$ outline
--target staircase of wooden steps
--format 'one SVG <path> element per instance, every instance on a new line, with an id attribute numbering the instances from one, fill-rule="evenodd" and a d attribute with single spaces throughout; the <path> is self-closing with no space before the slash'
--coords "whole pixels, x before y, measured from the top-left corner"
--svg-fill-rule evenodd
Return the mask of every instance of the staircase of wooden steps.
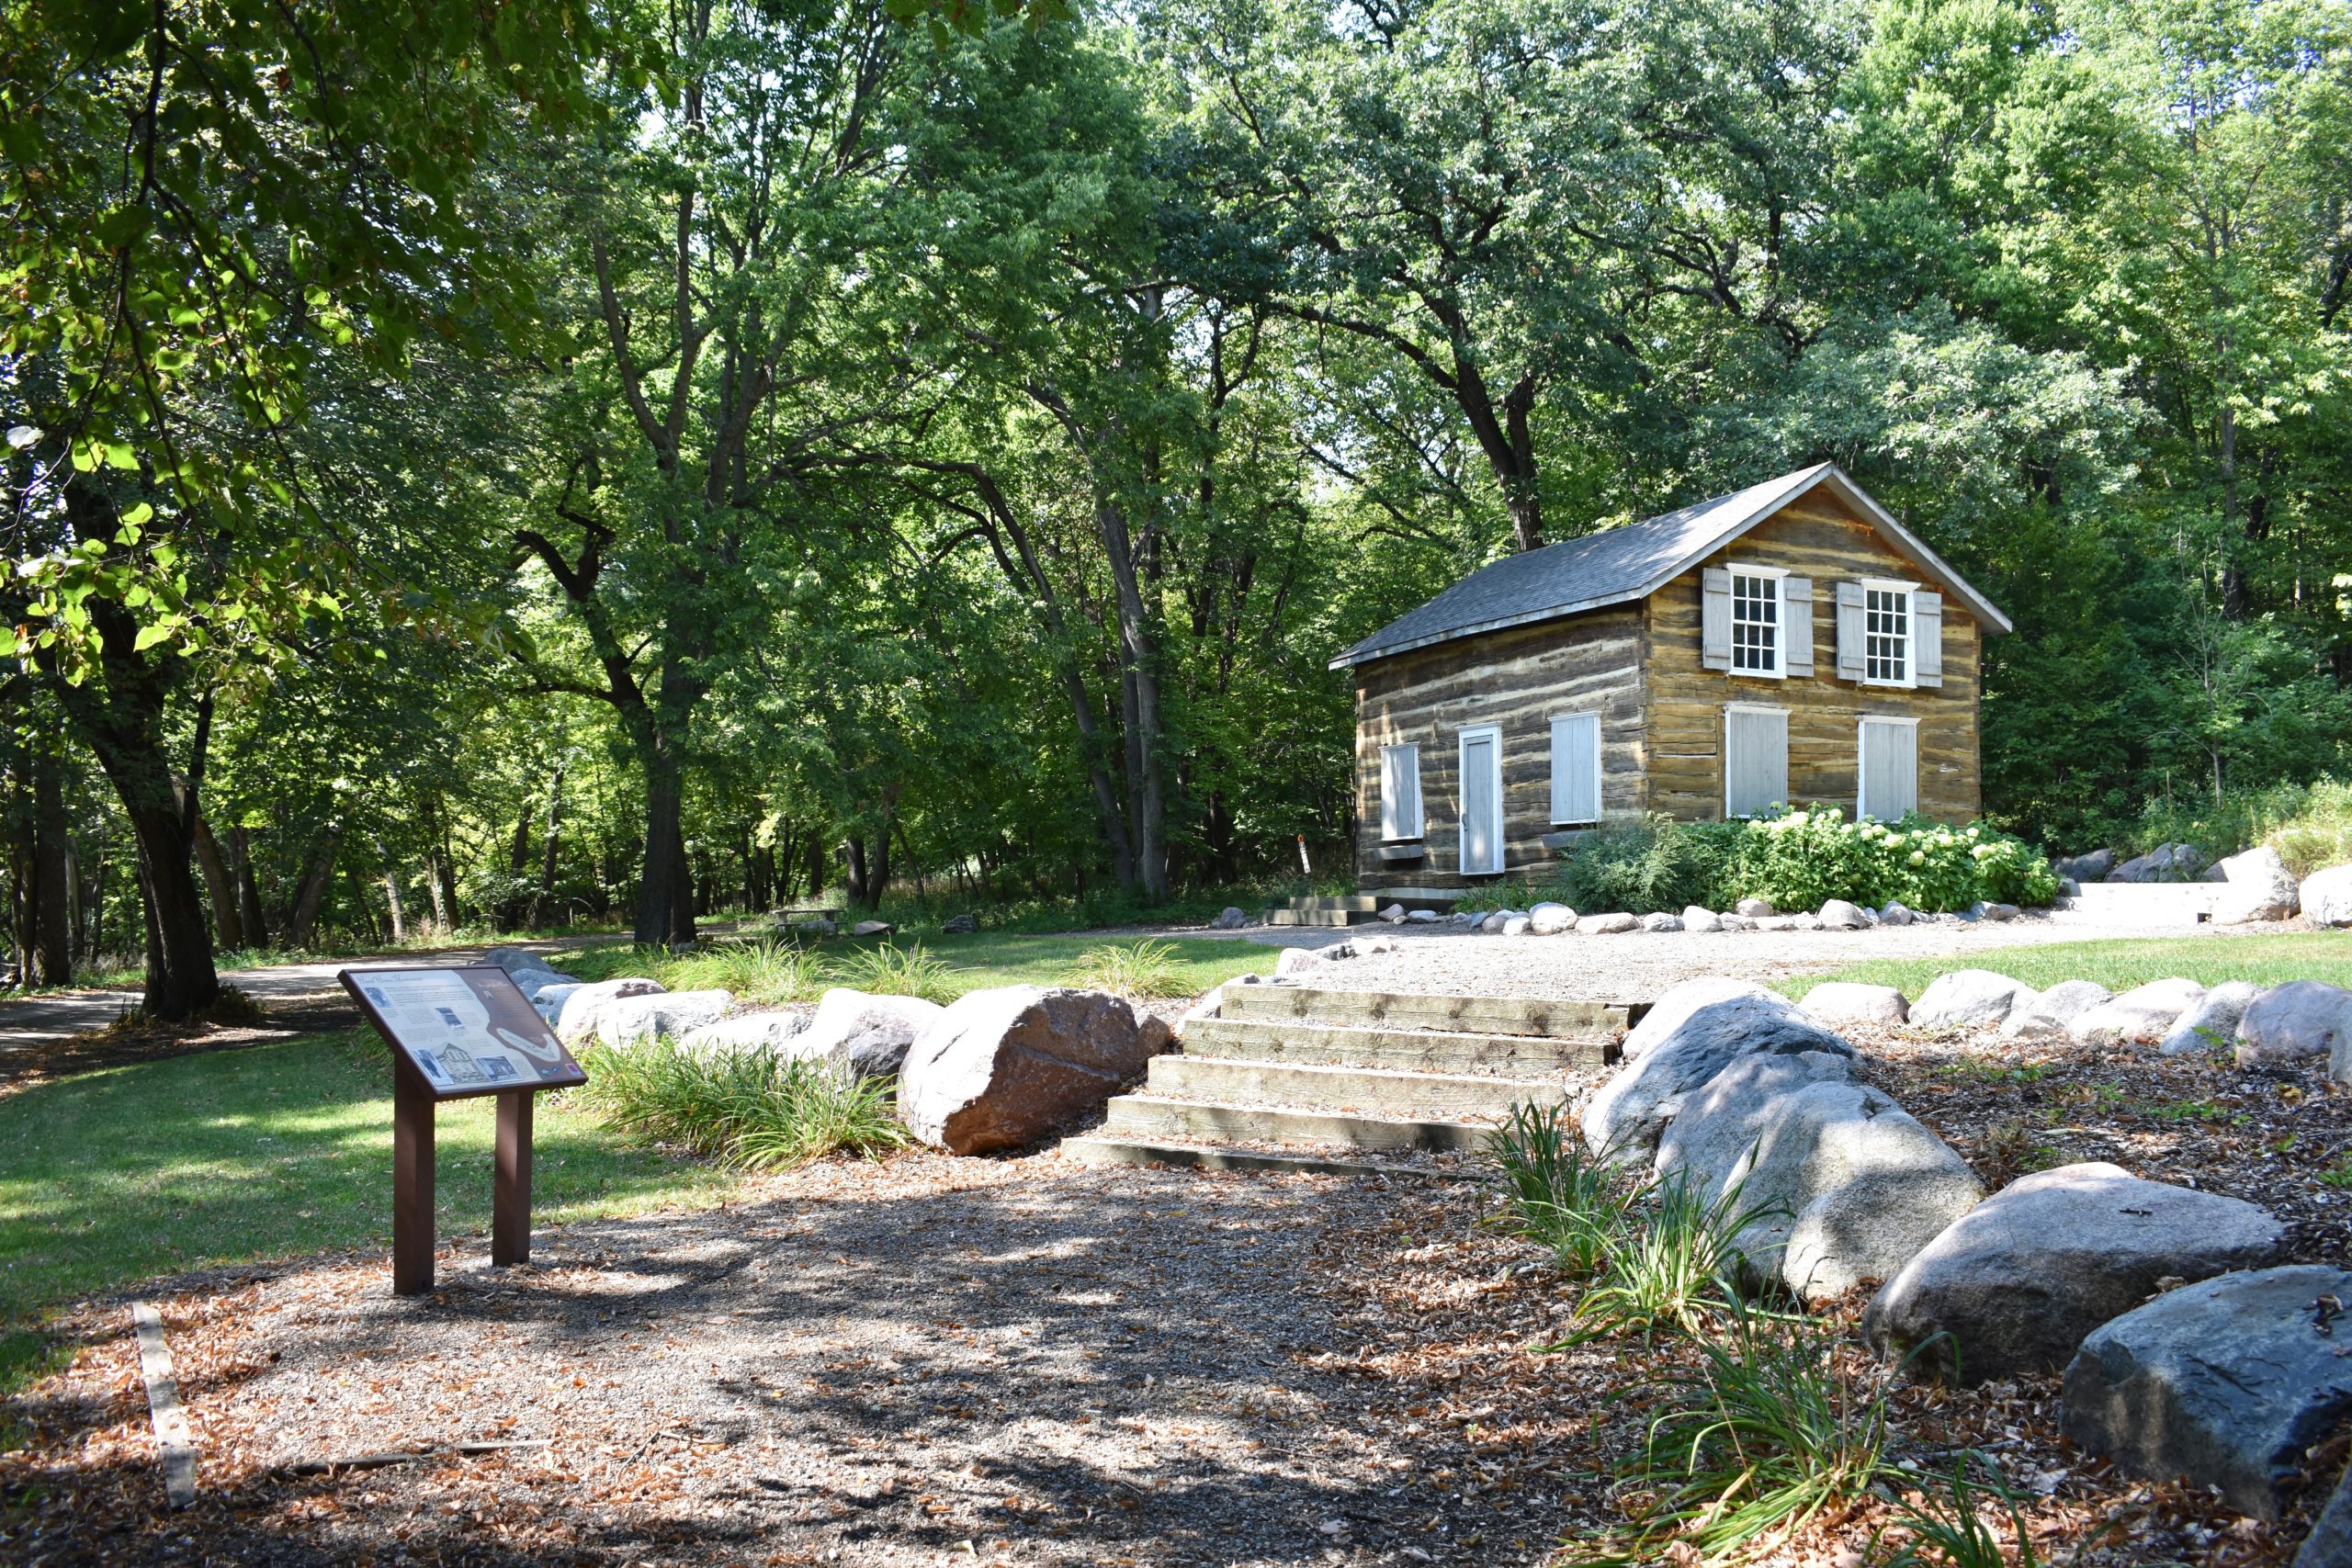
<path id="1" fill-rule="evenodd" d="M 1645 1009 L 1638 1004 L 1577 1003 L 1529 998 L 1438 996 L 1235 982 L 1222 987 L 1183 1021 L 1179 1050 L 1154 1058 L 1139 1090 L 1111 1100 L 1101 1129 L 1061 1144 L 1064 1155 L 1085 1163 L 1351 1173 L 1450 1174 L 1518 1104 L 1558 1103 L 1605 1072 L 1625 1031 Z"/>
<path id="2" fill-rule="evenodd" d="M 1342 928 L 1378 921 L 1379 911 L 1395 905 L 1409 912 L 1423 909 L 1441 914 L 1451 911 L 1464 895 L 1458 891 L 1401 889 L 1387 893 L 1290 898 L 1270 907 L 1264 912 L 1265 924 L 1272 927 L 1325 927 Z"/>

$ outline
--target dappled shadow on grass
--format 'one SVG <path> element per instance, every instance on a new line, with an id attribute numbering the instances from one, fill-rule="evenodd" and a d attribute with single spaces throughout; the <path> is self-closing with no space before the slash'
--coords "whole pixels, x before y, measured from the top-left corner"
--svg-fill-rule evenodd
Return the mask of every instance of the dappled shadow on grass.
<path id="1" fill-rule="evenodd" d="M 1052 1562 L 1250 1562 L 1377 1559 L 1419 1543 L 1447 1561 L 1524 1560 L 1527 1550 L 1467 1521 L 1457 1500 L 1417 1494 L 1397 1472 L 1422 1464 L 1424 1439 L 1369 1416 L 1363 1393 L 1327 1355 L 1343 1334 L 1303 1276 L 1330 1222 L 1367 1218 L 1383 1196 L 1362 1187 L 1128 1172 L 1064 1175 L 922 1193 L 876 1176 L 876 1193 L 769 1201 L 693 1216 L 602 1222 L 547 1238 L 533 1270 L 455 1269 L 432 1299 L 394 1301 L 375 1274 L 296 1302 L 291 1282 L 263 1291 L 247 1359 L 267 1369 L 211 1409 L 284 1445 L 353 1449 L 475 1437 L 492 1416 L 514 1416 L 514 1435 L 552 1438 L 552 1470 L 512 1458 L 482 1462 L 484 1510 L 444 1511 L 458 1482 L 413 1466 L 338 1483 L 336 1510 L 313 1518 L 293 1505 L 317 1486 L 258 1477 L 239 1487 L 225 1525 L 264 1562 L 299 1536 L 302 1551 L 379 1547 L 397 1527 L 410 1552 L 455 1551 L 476 1540 L 530 1541 L 545 1559 L 652 1550 L 687 1561 L 754 1561 L 930 1562 L 970 1540 L 983 1560 L 1001 1542 Z"/>

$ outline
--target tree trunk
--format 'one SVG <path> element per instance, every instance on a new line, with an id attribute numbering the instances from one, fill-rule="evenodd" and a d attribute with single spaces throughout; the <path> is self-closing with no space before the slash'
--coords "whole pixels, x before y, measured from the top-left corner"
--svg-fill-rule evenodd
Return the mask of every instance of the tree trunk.
<path id="1" fill-rule="evenodd" d="M 241 924 L 247 943 L 256 949 L 267 947 L 269 937 L 265 909 L 253 863 L 248 832 L 242 825 L 231 828 L 228 843 L 230 863 L 233 875 Z"/>
<path id="2" fill-rule="evenodd" d="M 867 861 L 863 837 L 853 833 L 843 840 L 842 847 L 844 856 L 845 901 L 854 906 L 864 907 L 868 905 Z"/>
<path id="3" fill-rule="evenodd" d="M 1134 823 L 1136 883 L 1148 901 L 1164 901 L 1169 892 L 1165 829 L 1166 812 L 1156 641 L 1137 579 L 1126 514 L 1121 507 L 1103 502 L 1096 509 L 1097 523 L 1111 566 L 1115 590 L 1123 669 L 1123 692 L 1130 716 L 1128 740 L 1131 772 L 1136 784 L 1130 802 Z"/>
<path id="4" fill-rule="evenodd" d="M 812 828 L 808 836 L 806 863 L 808 881 L 807 900 L 812 906 L 819 902 L 826 889 L 825 863 L 821 829 Z"/>
<path id="5" fill-rule="evenodd" d="M 683 835 L 683 781 L 668 750 L 657 749 L 648 760 L 646 845 L 636 910 L 635 940 L 641 946 L 670 947 L 695 941 L 693 879 Z"/>
<path id="6" fill-rule="evenodd" d="M 220 845 L 201 812 L 194 818 L 193 845 L 213 913 L 215 927 L 220 947 L 229 952 L 245 947 L 236 888 Z"/>
<path id="7" fill-rule="evenodd" d="M 71 873 L 69 824 L 62 800 L 62 760 L 36 749 L 30 754 L 33 780 L 30 946 L 32 979 L 44 986 L 70 985 L 73 966 L 73 885 Z"/>
<path id="8" fill-rule="evenodd" d="M 297 895 L 285 934 L 286 944 L 292 949 L 307 949 L 329 888 L 343 828 L 340 820 L 330 822 L 316 857 Z"/>
<path id="9" fill-rule="evenodd" d="M 547 822 L 544 835 L 538 886 L 528 913 L 528 924 L 535 930 L 543 927 L 550 911 L 559 862 L 560 818 L 566 758 L 560 755 L 552 773 L 547 803 Z"/>
<path id="10" fill-rule="evenodd" d="M 380 879 L 387 901 L 391 941 L 395 946 L 404 943 L 406 937 L 406 920 L 396 861 L 386 852 L 382 840 L 375 840 L 374 846 L 382 868 Z"/>

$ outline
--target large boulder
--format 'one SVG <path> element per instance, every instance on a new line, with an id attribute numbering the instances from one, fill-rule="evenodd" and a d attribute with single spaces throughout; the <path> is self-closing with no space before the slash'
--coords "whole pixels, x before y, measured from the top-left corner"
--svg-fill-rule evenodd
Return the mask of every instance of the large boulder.
<path id="1" fill-rule="evenodd" d="M 1685 908 L 1681 915 L 1684 930 L 1693 932 L 1718 932 L 1724 929 L 1719 915 L 1701 906 L 1693 905 Z"/>
<path id="2" fill-rule="evenodd" d="M 1891 901 L 1877 912 L 1881 925 L 1891 927 L 1906 927 L 1914 923 L 1917 917 L 1916 912 L 1899 901 Z"/>
<path id="3" fill-rule="evenodd" d="M 1125 998 L 1100 992 L 1023 986 L 971 992 L 943 1011 L 919 1036 L 902 1065 L 897 1107 L 903 1122 L 924 1142 L 963 1156 L 1021 1147 L 1096 1110 L 1136 1076 L 1170 1038 L 1166 1024 L 1149 1013 L 1138 1014 Z"/>
<path id="4" fill-rule="evenodd" d="M 1823 903 L 1817 914 L 1821 928 L 1828 930 L 1865 930 L 1873 923 L 1861 908 L 1849 900 L 1833 898 Z"/>
<path id="5" fill-rule="evenodd" d="M 1577 911 L 1566 905 L 1553 900 L 1534 904 L 1528 914 L 1531 931 L 1539 935 L 1555 935 L 1573 931 L 1578 918 Z"/>
<path id="6" fill-rule="evenodd" d="M 537 967 L 509 972 L 513 981 L 527 1000 L 535 1002 L 548 989 L 554 987 L 579 984 L 577 977 L 542 967 Z"/>
<path id="7" fill-rule="evenodd" d="M 1668 988 L 1644 1014 L 1621 1043 L 1620 1055 L 1623 1061 L 1634 1061 L 1655 1044 L 1679 1031 L 1694 1011 L 1716 1002 L 1738 997 L 1777 998 L 1777 994 L 1758 981 L 1718 976 L 1706 976 L 1679 983 Z"/>
<path id="8" fill-rule="evenodd" d="M 2106 878 L 2114 864 L 2114 853 L 2110 849 L 2100 848 L 2081 855 L 2059 858 L 2052 862 L 2052 870 L 2060 878 L 2070 878 L 2079 883 L 2096 882 Z"/>
<path id="9" fill-rule="evenodd" d="M 1917 1352 L 1915 1365 L 1969 1382 L 2060 1370 L 2093 1329 L 2142 1303 L 2165 1278 L 2194 1281 L 2235 1269 L 2267 1267 L 2284 1256 L 2286 1229 L 2267 1212 L 2240 1200 L 2138 1179 L 2110 1163 L 2082 1163 L 2028 1175 L 1973 1208 L 1914 1257 L 1872 1300 L 1863 1320 L 1864 1334 L 1882 1349 Z"/>
<path id="10" fill-rule="evenodd" d="M 2134 883 L 2180 882 L 2194 881 L 2205 868 L 2205 859 L 2193 844 L 2180 842 L 2163 845 L 2144 855 L 2133 858 L 2114 868 L 2105 879 L 2111 882 Z"/>
<path id="11" fill-rule="evenodd" d="M 1639 918 L 1639 926 L 1642 931 L 1649 932 L 1676 932 L 1683 930 L 1683 922 L 1678 916 L 1661 911 L 1644 915 Z"/>
<path id="12" fill-rule="evenodd" d="M 1640 923 L 1636 917 L 1625 912 L 1611 912 L 1580 917 L 1576 925 L 1577 933 L 1583 935 L 1620 934 L 1636 930 Z"/>
<path id="13" fill-rule="evenodd" d="M 2212 921 L 2220 925 L 2290 919 L 2300 908 L 2297 882 L 2277 852 L 2267 846 L 2259 846 L 2217 863 L 2228 884 L 2213 907 Z"/>
<path id="14" fill-rule="evenodd" d="M 1751 896 L 1736 900 L 1734 912 L 1747 918 L 1755 919 L 1773 916 L 1777 911 L 1770 899 L 1757 896 Z"/>
<path id="15" fill-rule="evenodd" d="M 2120 1043 L 2155 1043 L 2204 996 L 2203 985 L 2182 976 L 2144 983 L 2073 1018 L 2068 1031 L 2077 1041 L 2098 1047 Z"/>
<path id="16" fill-rule="evenodd" d="M 1908 1018 L 1908 1005 L 1901 991 L 1892 987 L 1834 981 L 1815 986 L 1802 999 L 1803 1011 L 1826 1023 L 1858 1022 L 1902 1023 Z"/>
<path id="17" fill-rule="evenodd" d="M 946 1011 L 941 1005 L 915 997 L 868 994 L 843 987 L 826 990 L 807 1029 L 793 1035 L 785 1047 L 788 1055 L 800 1059 L 825 1061 L 861 1077 L 886 1077 L 898 1072 L 917 1037 Z"/>
<path id="18" fill-rule="evenodd" d="M 648 977 L 621 977 L 581 985 L 564 998 L 554 1023 L 555 1032 L 566 1044 L 576 1043 L 598 1033 L 603 1010 L 620 1000 L 664 993 L 663 986 Z"/>
<path id="19" fill-rule="evenodd" d="M 1992 971 L 1971 968 L 1946 973 L 1932 982 L 1910 1009 L 1910 1023 L 1920 1028 L 1941 1029 L 2002 1022 L 2018 1006 L 2030 1006 L 2039 996 L 2030 986 Z"/>
<path id="20" fill-rule="evenodd" d="M 2291 981 L 2263 991 L 2246 1007 L 2236 1031 L 2234 1058 L 2240 1066 L 2266 1066 L 2331 1055 L 2352 1026 L 2352 993 L 2318 981 Z"/>
<path id="21" fill-rule="evenodd" d="M 732 993 L 716 988 L 676 993 L 650 994 L 616 998 L 605 1005 L 598 1014 L 595 1035 L 602 1043 L 615 1047 L 650 1037 L 687 1035 L 721 1019 L 733 1004 Z"/>
<path id="22" fill-rule="evenodd" d="M 2179 1017 L 2160 1040 L 2161 1054 L 2167 1055 L 2199 1055 L 2231 1046 L 2246 1009 L 2260 995 L 2260 987 L 2247 981 L 2228 981 L 2210 988 L 2200 999 Z"/>
<path id="23" fill-rule="evenodd" d="M 1745 1168 L 1747 1158 L 1768 1129 L 1788 1112 L 1788 1097 L 1818 1083 L 1851 1084 L 1859 1072 L 1858 1057 L 1824 1051 L 1802 1051 L 1792 1055 L 1758 1055 L 1739 1058 L 1676 1101 L 1659 1136 L 1653 1166 L 1657 1176 L 1683 1176 L 1710 1201 L 1717 1201 Z M 1758 1201 L 1743 1193 L 1741 1208 L 1756 1207 Z"/>
<path id="24" fill-rule="evenodd" d="M 571 982 L 563 984 L 544 987 L 529 998 L 532 1005 L 552 1029 L 558 1023 L 563 1007 L 571 996 L 582 988 L 581 983 Z"/>
<path id="25" fill-rule="evenodd" d="M 2294 1557 L 2289 1568 L 2346 1568 L 2352 1563 L 2352 1469 L 2345 1473 Z"/>
<path id="26" fill-rule="evenodd" d="M 736 1014 L 695 1029 L 682 1037 L 679 1044 L 685 1049 L 699 1051 L 753 1050 L 780 1052 L 809 1025 L 808 1014 L 780 1011 L 761 1011 Z"/>
<path id="27" fill-rule="evenodd" d="M 481 962 L 505 969 L 511 975 L 536 969 L 548 969 L 552 967 L 546 958 L 520 947 L 499 945 L 485 949 Z"/>
<path id="28" fill-rule="evenodd" d="M 2231 1507 L 2257 1517 L 2275 1518 L 2289 1483 L 2300 1478 L 2307 1450 L 2325 1438 L 2352 1408 L 2352 1359 L 2339 1353 L 2352 1339 L 2352 1321 L 2341 1320 L 2342 1303 L 2352 1302 L 2352 1274 L 2328 1266 L 2305 1265 L 2222 1275 L 2172 1291 L 2091 1332 L 2064 1372 L 2062 1410 L 2063 1429 L 2079 1449 L 2113 1459 L 2124 1471 L 2158 1481 L 2182 1477 L 2193 1487 L 2215 1486 Z"/>
<path id="29" fill-rule="evenodd" d="M 1250 918 L 1244 910 L 1238 907 L 1228 906 L 1222 909 L 1218 915 L 1209 922 L 1208 929 L 1219 931 L 1233 931 L 1244 929 L 1250 923 Z"/>
<path id="30" fill-rule="evenodd" d="M 2001 1033 L 2010 1039 L 2049 1039 L 2067 1036 L 2074 1019 L 2113 999 L 2110 991 L 2095 982 L 2077 980 L 2060 983 L 2041 993 L 2028 1005 L 2013 1009 L 2002 1025 Z"/>
<path id="31" fill-rule="evenodd" d="M 2301 882 L 2298 891 L 2303 917 L 2313 925 L 2324 927 L 2352 926 L 2352 863 L 2317 871 Z"/>
<path id="32" fill-rule="evenodd" d="M 1593 1151 L 1622 1163 L 1646 1164 L 1655 1154 L 1660 1134 L 1686 1096 L 1706 1085 L 1729 1065 L 1744 1057 L 1819 1052 L 1852 1059 L 1853 1047 L 1802 1013 L 1786 999 L 1758 988 L 1688 1007 L 1676 1004 L 1677 993 L 1713 982 L 1693 982 L 1671 990 L 1627 1040 L 1627 1052 L 1662 1013 L 1669 1023 L 1641 1041 L 1641 1050 L 1597 1091 L 1582 1113 L 1583 1135 Z"/>
<path id="33" fill-rule="evenodd" d="M 976 934 L 978 928 L 976 915 L 967 912 L 951 917 L 941 924 L 940 930 L 941 935 L 960 935 Z M 1227 929 L 1212 922 L 1212 929 Z M 1227 914 L 1239 914 L 1238 910 L 1227 909 Z"/>
<path id="34" fill-rule="evenodd" d="M 1284 948 L 1277 962 L 1274 973 L 1277 978 L 1281 978 L 1317 974 L 1328 968 L 1332 959 L 1322 951 L 1313 948 L 1294 946 Z"/>

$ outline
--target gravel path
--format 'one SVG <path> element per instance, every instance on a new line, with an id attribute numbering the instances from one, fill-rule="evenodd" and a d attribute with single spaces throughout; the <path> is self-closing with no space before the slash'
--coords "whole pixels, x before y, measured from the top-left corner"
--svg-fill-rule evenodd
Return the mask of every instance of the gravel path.
<path id="1" fill-rule="evenodd" d="M 2219 932 L 2210 925 L 2104 924 L 2064 915 L 2027 917 L 2001 924 L 1944 921 L 1858 931 L 1633 932 L 1611 936 L 1504 937 L 1457 927 L 1384 924 L 1343 930 L 1253 930 L 1247 940 L 1285 946 L 1327 947 L 1370 933 L 1395 935 L 1398 951 L 1351 958 L 1335 966 L 1321 984 L 1413 993 L 1525 996 L 1579 1000 L 1648 1001 L 1680 981 L 1723 973 L 1765 981 L 1790 975 L 1825 972 L 1864 961 L 1966 955 L 1996 966 L 1998 951 L 2022 945 L 2122 938 L 2194 938 L 2222 941 L 2290 927 L 2249 926 Z"/>

